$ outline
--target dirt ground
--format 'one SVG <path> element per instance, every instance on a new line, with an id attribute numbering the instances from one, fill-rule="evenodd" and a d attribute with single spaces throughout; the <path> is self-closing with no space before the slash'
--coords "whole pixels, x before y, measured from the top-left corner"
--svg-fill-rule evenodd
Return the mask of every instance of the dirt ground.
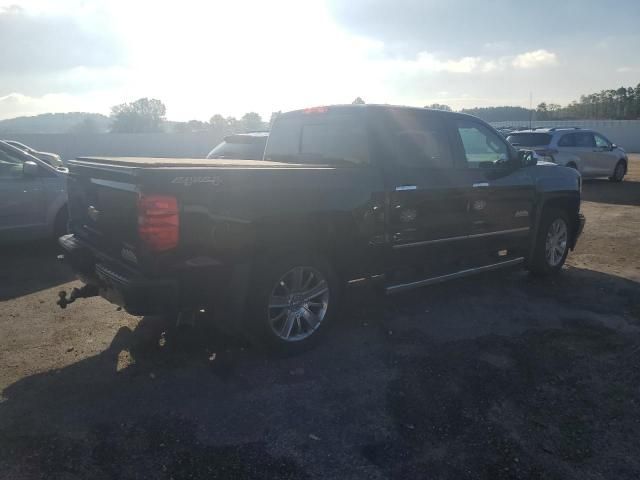
<path id="1" fill-rule="evenodd" d="M 209 329 L 197 327 L 176 338 L 165 338 L 157 321 L 130 316 L 100 299 L 85 300 L 60 311 L 54 304 L 58 290 L 76 285 L 66 268 L 55 261 L 56 250 L 42 244 L 4 248 L 0 263 L 0 479 L 55 479 L 328 478 L 401 478 L 464 479 L 468 478 L 621 479 L 640 478 L 640 156 L 634 156 L 629 177 L 621 184 L 585 181 L 583 195 L 587 227 L 563 274 L 551 281 L 535 280 L 523 271 L 497 272 L 379 299 L 355 299 L 323 344 L 310 353 L 287 359 L 273 359 Z"/>

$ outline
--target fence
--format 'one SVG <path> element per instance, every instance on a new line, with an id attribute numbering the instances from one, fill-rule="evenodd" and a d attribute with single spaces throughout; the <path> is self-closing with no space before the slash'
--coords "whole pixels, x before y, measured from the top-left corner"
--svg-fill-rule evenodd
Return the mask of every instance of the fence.
<path id="1" fill-rule="evenodd" d="M 583 120 L 581 121 L 535 121 L 531 122 L 531 127 L 578 127 L 591 129 L 601 133 L 605 136 L 612 142 L 622 147 L 628 152 L 640 153 L 640 120 Z M 511 122 L 492 122 L 493 127 L 504 127 L 508 126 L 517 127 L 529 127 L 530 123 L 527 121 L 513 121 Z"/>
<path id="2" fill-rule="evenodd" d="M 220 136 L 207 132 L 193 133 L 120 134 L 26 134 L 6 135 L 7 138 L 19 141 L 38 150 L 57 153 L 65 159 L 71 159 L 80 156 L 144 156 L 167 157 L 202 158 L 221 140 Z M 574 126 L 593 129 L 605 135 L 608 139 L 624 148 L 629 152 L 640 152 L 640 120 L 616 121 L 610 120 L 594 121 L 540 121 L 530 122 L 533 127 Z M 507 126 L 530 126 L 528 121 L 515 121 L 511 122 L 493 122 L 494 127 Z"/>

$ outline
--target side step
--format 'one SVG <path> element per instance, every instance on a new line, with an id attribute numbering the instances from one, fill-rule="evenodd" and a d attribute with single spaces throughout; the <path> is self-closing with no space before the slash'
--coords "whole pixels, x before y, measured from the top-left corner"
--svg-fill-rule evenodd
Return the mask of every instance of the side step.
<path id="1" fill-rule="evenodd" d="M 467 269 L 452 273 L 440 276 L 428 278 L 408 283 L 392 285 L 385 288 L 385 294 L 391 294 L 398 293 L 407 290 L 433 284 L 439 283 L 480 273 L 517 265 L 523 263 L 525 257 L 518 257 L 518 258 L 474 268 Z"/>

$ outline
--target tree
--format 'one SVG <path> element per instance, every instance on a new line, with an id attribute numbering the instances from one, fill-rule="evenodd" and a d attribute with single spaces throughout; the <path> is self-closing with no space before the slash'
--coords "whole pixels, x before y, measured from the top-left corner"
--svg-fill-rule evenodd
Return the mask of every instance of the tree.
<path id="1" fill-rule="evenodd" d="M 433 104 L 425 106 L 425 108 L 439 110 L 450 112 L 452 111 L 451 107 L 450 107 L 447 105 L 443 104 L 433 103 Z"/>
<path id="2" fill-rule="evenodd" d="M 263 130 L 264 126 L 261 116 L 258 113 L 252 112 L 244 114 L 240 121 L 241 125 L 241 130 L 245 132 Z"/>
<path id="3" fill-rule="evenodd" d="M 166 106 L 159 100 L 146 98 L 142 98 L 130 103 L 125 103 L 112 107 L 111 112 L 111 116 L 112 122 L 110 131 L 113 133 L 148 133 L 161 132 L 166 113 Z"/>
<path id="4" fill-rule="evenodd" d="M 269 123 L 269 128 L 271 128 L 272 127 L 275 120 L 282 112 L 280 111 L 276 111 L 278 112 L 272 112 Z"/>
<path id="5" fill-rule="evenodd" d="M 358 96 L 353 100 L 352 104 L 357 105 L 361 105 L 365 104 L 365 102 L 362 98 Z"/>
<path id="6" fill-rule="evenodd" d="M 82 120 L 70 128 L 69 132 L 76 134 L 90 134 L 101 133 L 100 128 L 97 123 L 95 119 L 87 116 Z"/>

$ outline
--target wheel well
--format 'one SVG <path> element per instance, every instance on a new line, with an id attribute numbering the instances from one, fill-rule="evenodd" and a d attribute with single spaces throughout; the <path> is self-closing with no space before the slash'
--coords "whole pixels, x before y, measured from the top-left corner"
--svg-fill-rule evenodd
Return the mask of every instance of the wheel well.
<path id="1" fill-rule="evenodd" d="M 542 215 L 543 216 L 550 210 L 561 210 L 566 213 L 571 223 L 570 228 L 574 233 L 578 230 L 580 221 L 578 213 L 579 211 L 579 198 L 567 197 L 569 198 L 558 198 L 547 200 L 543 206 Z"/>

